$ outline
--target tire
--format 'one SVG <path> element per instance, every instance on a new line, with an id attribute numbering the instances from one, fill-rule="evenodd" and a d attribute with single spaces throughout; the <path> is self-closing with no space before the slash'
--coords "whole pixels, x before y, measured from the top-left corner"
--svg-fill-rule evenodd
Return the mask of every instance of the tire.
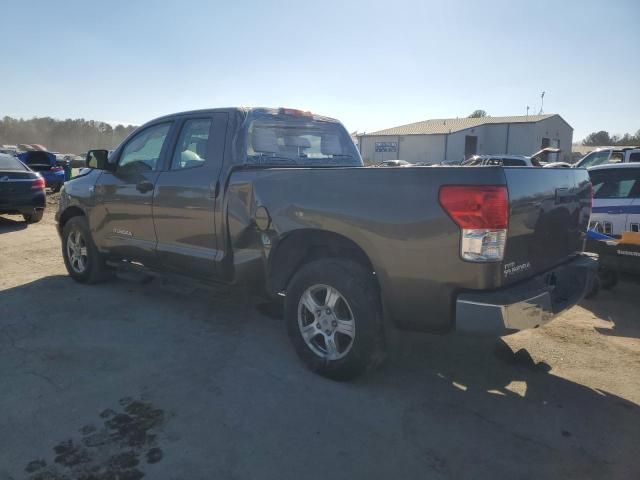
<path id="1" fill-rule="evenodd" d="M 66 268 L 70 276 L 76 281 L 80 283 L 93 284 L 107 280 L 113 275 L 113 271 L 107 267 L 104 257 L 99 253 L 92 238 L 86 219 L 80 215 L 72 218 L 64 225 L 62 237 L 62 252 Z M 77 254 L 76 258 L 72 257 L 74 250 Z"/>
<path id="2" fill-rule="evenodd" d="M 34 209 L 33 213 L 27 214 L 23 214 L 24 221 L 27 223 L 37 223 L 41 221 L 43 217 L 44 211 L 44 209 Z"/>
<path id="3" fill-rule="evenodd" d="M 51 191 L 52 193 L 56 193 L 60 191 L 62 187 L 62 184 L 57 184 L 51 187 Z"/>
<path id="4" fill-rule="evenodd" d="M 285 301 L 285 320 L 289 336 L 298 355 L 311 371 L 334 380 L 350 380 L 379 365 L 383 360 L 385 351 L 382 312 L 378 291 L 370 272 L 362 266 L 349 260 L 328 258 L 317 260 L 303 265 L 295 274 L 288 285 Z M 303 330 L 307 333 L 305 341 Z"/>

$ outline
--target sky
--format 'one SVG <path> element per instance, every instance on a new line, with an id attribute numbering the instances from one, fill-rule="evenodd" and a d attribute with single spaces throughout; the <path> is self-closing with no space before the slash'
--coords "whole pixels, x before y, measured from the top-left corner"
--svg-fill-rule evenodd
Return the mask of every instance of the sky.
<path id="1" fill-rule="evenodd" d="M 544 113 L 558 113 L 574 127 L 574 142 L 593 131 L 606 130 L 613 134 L 634 133 L 640 128 L 640 0 L 525 1 L 516 0 L 456 1 L 407 0 L 225 1 L 59 1 L 3 0 L 0 57 L 4 71 L 0 77 L 0 116 L 78 118 L 137 125 L 163 114 L 199 108 L 237 106 L 283 106 L 299 108 L 340 119 L 350 131 L 366 132 L 433 118 L 463 117 L 480 108 L 492 116 L 521 115 L 540 111 L 540 92 L 545 91 Z"/>

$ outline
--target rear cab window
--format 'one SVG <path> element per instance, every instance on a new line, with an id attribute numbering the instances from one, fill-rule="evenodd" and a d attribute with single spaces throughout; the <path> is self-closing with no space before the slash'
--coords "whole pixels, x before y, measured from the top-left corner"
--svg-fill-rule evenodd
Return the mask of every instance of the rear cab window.
<path id="1" fill-rule="evenodd" d="M 630 198 L 640 198 L 640 168 L 613 168 L 611 169 L 594 170 L 589 172 L 593 188 L 593 199 L 599 199 Z"/>
<path id="2" fill-rule="evenodd" d="M 286 109 L 273 110 L 261 109 L 251 111 L 247 118 L 245 132 L 246 137 L 245 148 L 247 164 L 270 166 L 291 166 L 308 167 L 315 166 L 338 167 L 362 167 L 362 160 L 353 142 L 345 129 L 339 122 L 305 112 Z"/>

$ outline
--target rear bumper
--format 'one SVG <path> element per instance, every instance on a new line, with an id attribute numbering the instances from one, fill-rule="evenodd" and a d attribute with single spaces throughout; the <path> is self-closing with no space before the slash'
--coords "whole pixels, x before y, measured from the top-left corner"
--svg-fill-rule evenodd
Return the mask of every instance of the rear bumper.
<path id="1" fill-rule="evenodd" d="M 6 198 L 0 198 L 0 213 L 11 213 L 30 214 L 36 209 L 43 209 L 46 205 L 46 197 L 43 189 L 26 195 L 20 195 L 16 197 L 8 199 Z"/>
<path id="2" fill-rule="evenodd" d="M 460 332 L 483 334 L 503 334 L 512 331 L 538 327 L 548 322 L 563 311 L 577 304 L 587 292 L 597 274 L 598 265 L 597 256 L 589 254 L 581 254 L 567 263 L 519 284 L 499 290 L 487 292 L 465 292 L 458 295 L 455 302 L 456 328 Z"/>

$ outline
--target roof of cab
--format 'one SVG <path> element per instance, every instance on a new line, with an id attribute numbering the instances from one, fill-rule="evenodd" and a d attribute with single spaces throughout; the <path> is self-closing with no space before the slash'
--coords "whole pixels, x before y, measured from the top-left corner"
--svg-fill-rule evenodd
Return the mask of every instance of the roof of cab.
<path id="1" fill-rule="evenodd" d="M 181 116 L 187 116 L 212 113 L 217 112 L 227 112 L 234 111 L 247 116 L 249 113 L 268 114 L 274 115 L 282 113 L 291 112 L 298 112 L 302 114 L 311 116 L 315 120 L 331 122 L 340 122 L 337 119 L 315 114 L 311 112 L 285 107 L 274 108 L 270 107 L 227 107 L 223 108 L 209 108 L 178 112 L 161 116 L 153 119 L 142 125 L 145 125 L 166 119 L 169 119 Z"/>
<path id="2" fill-rule="evenodd" d="M 613 163 L 597 165 L 592 167 L 588 167 L 587 170 L 591 171 L 592 170 L 611 169 L 620 168 L 640 168 L 640 162 L 626 162 L 624 163 Z"/>

